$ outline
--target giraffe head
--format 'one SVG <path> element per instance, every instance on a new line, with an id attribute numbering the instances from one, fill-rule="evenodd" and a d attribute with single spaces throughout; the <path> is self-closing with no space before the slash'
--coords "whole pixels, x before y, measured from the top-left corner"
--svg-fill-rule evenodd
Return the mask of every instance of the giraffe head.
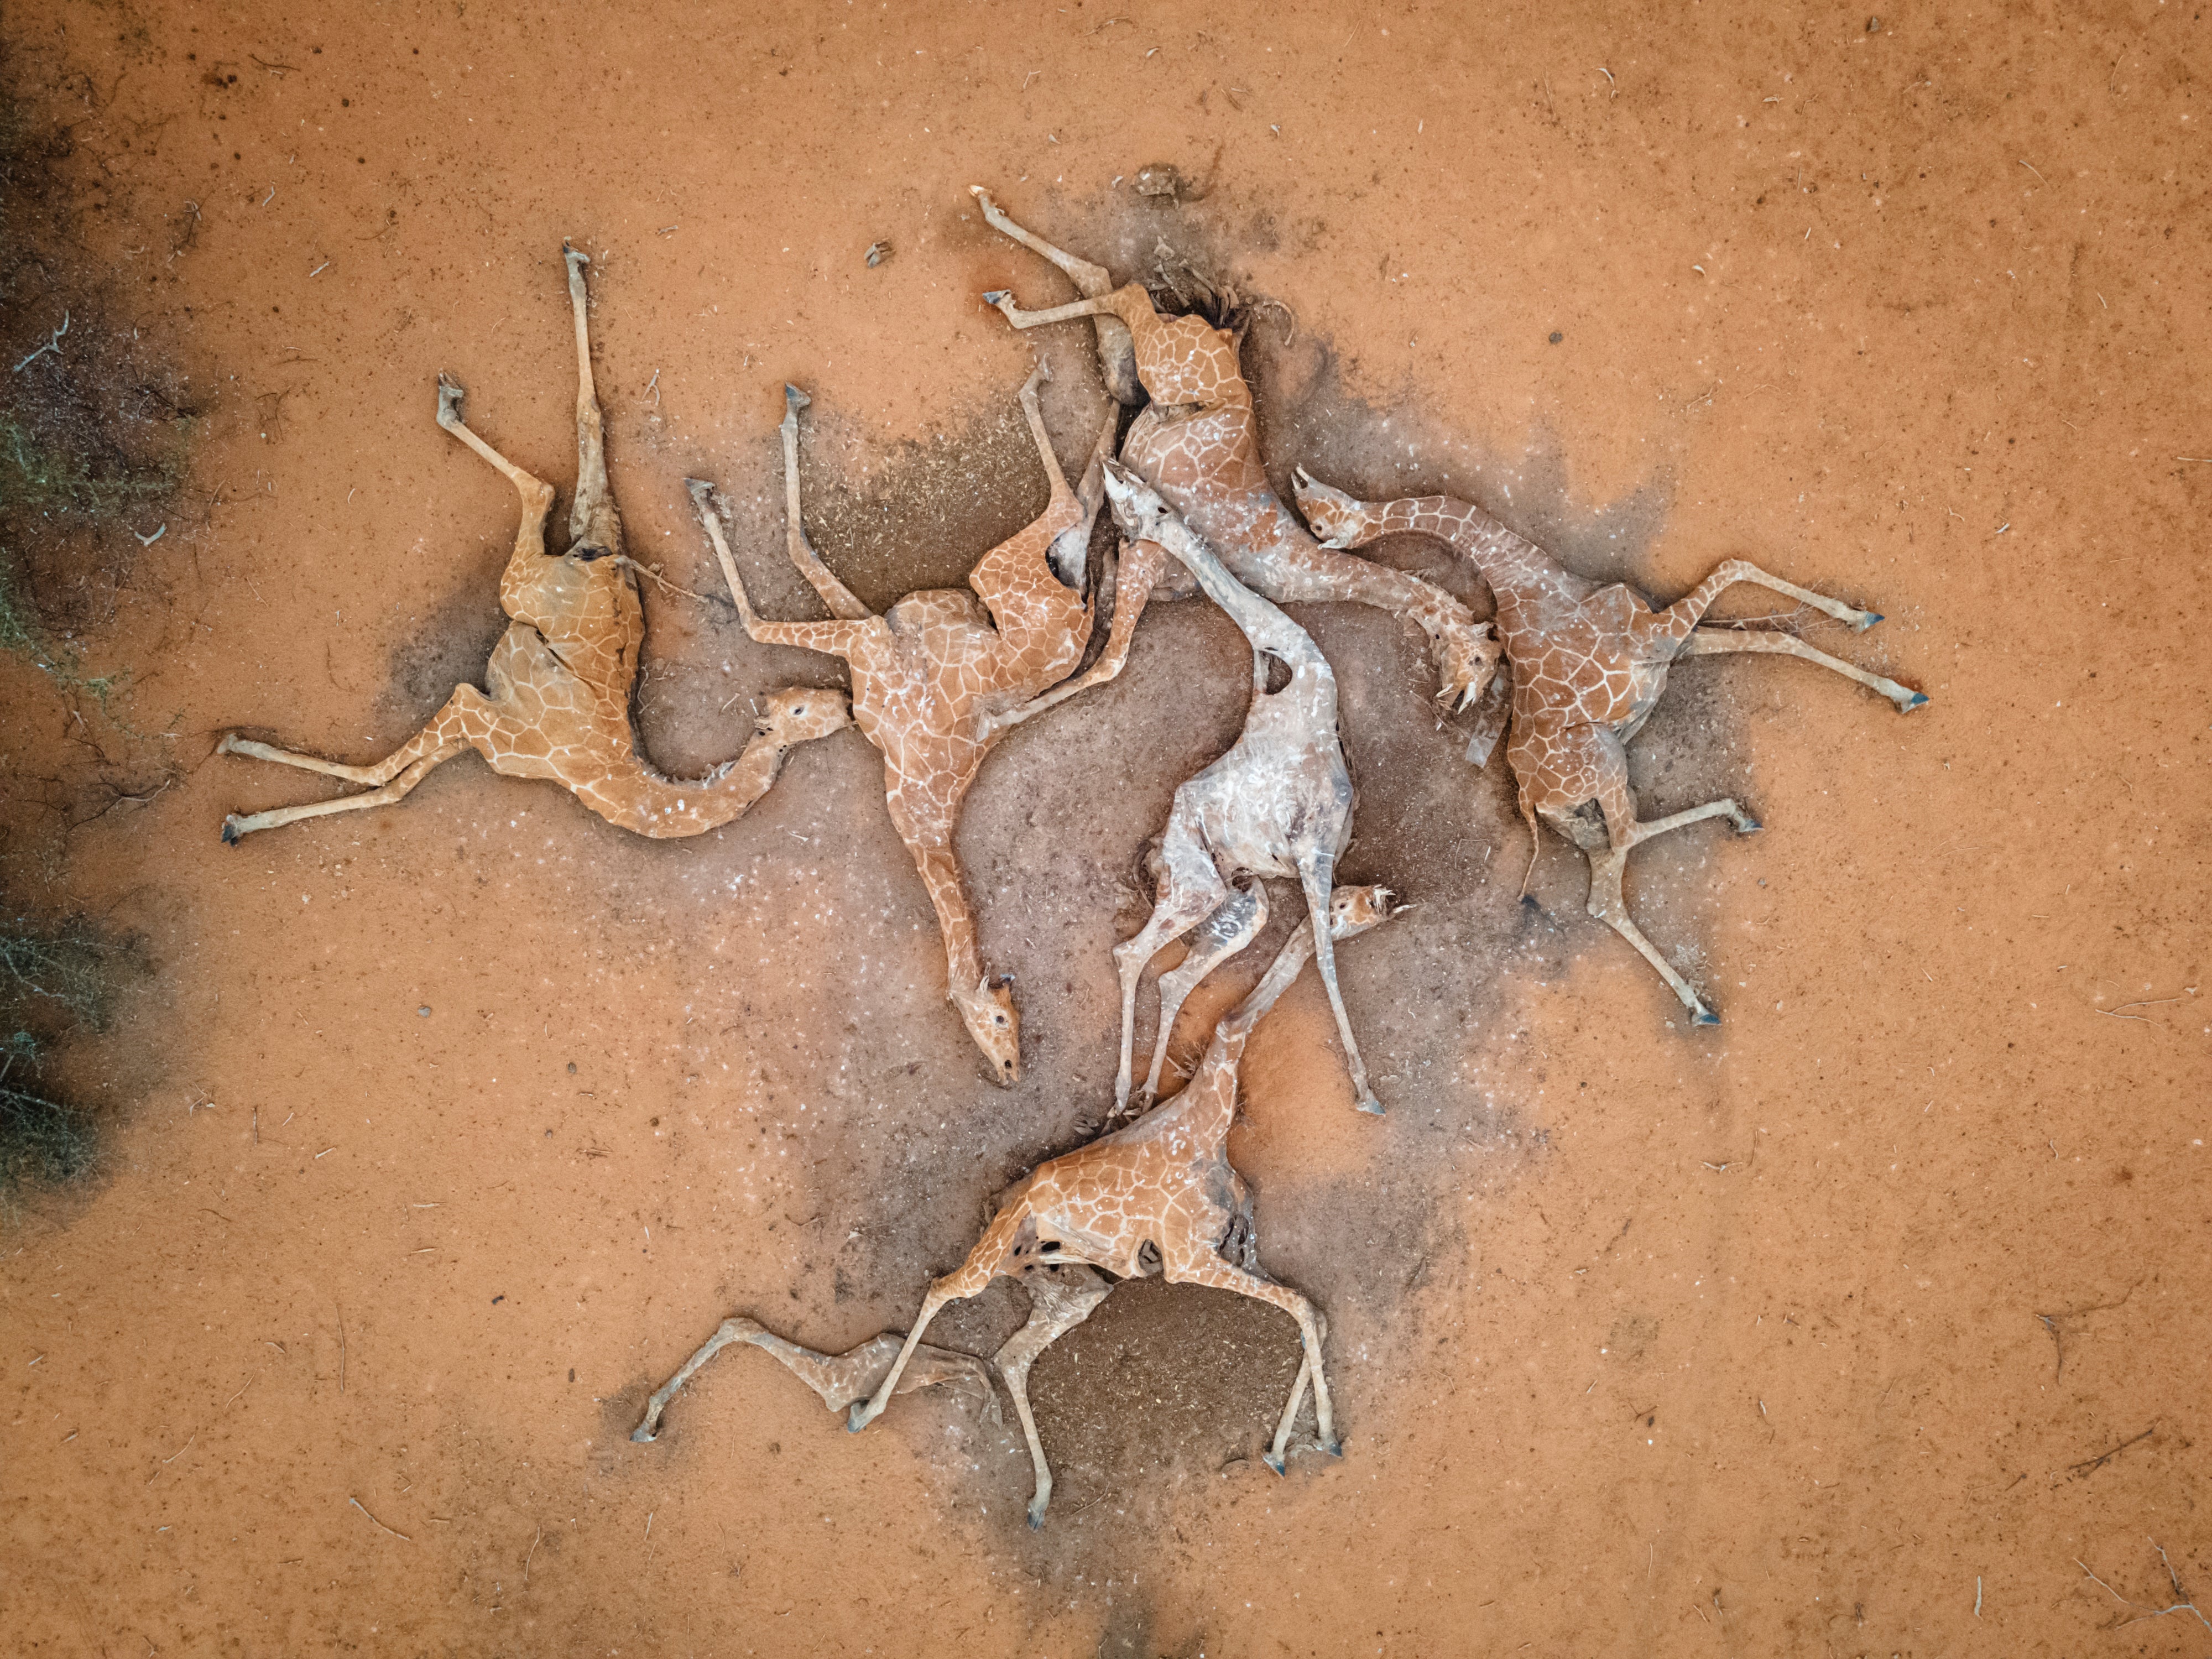
<path id="1" fill-rule="evenodd" d="M 1492 679 L 1504 654 L 1492 623 L 1486 622 L 1467 624 L 1446 622 L 1439 624 L 1430 643 L 1440 680 L 1437 702 L 1448 713 L 1465 706 L 1477 697 Z"/>
<path id="2" fill-rule="evenodd" d="M 1392 890 L 1377 884 L 1334 887 L 1329 904 L 1329 932 L 1332 941 L 1340 941 L 1365 932 L 1413 907 L 1396 902 Z"/>
<path id="3" fill-rule="evenodd" d="M 1013 1086 L 1020 1077 L 1019 1018 L 1012 996 L 1012 976 L 1000 975 L 995 981 L 986 976 L 970 991 L 954 986 L 948 994 L 975 1042 L 983 1053 L 993 1080 L 1003 1086 Z"/>
<path id="4" fill-rule="evenodd" d="M 1163 531 L 1174 516 L 1165 500 L 1138 475 L 1116 461 L 1108 460 L 1103 465 L 1103 485 L 1111 503 L 1114 517 L 1124 537 L 1131 543 L 1161 540 Z"/>
<path id="5" fill-rule="evenodd" d="M 845 692 L 834 689 L 790 687 L 768 694 L 755 730 L 760 733 L 775 735 L 785 748 L 834 733 L 852 723 L 849 699 Z"/>
<path id="6" fill-rule="evenodd" d="M 1373 521 L 1365 504 L 1342 491 L 1318 482 L 1301 467 L 1294 471 L 1293 490 L 1298 507 L 1316 536 L 1324 547 L 1338 549 L 1360 546 L 1376 536 Z"/>

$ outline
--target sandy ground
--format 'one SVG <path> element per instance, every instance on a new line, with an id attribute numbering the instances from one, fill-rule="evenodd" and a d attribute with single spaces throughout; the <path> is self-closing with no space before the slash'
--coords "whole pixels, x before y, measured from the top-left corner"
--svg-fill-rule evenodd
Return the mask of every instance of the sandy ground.
<path id="1" fill-rule="evenodd" d="M 137 935 L 149 966 L 117 1030 L 67 1057 L 114 1127 L 96 1189 L 37 1201 L 0 1231 L 0 1620 L 15 1652 L 2194 1655 L 2211 1634 L 2212 1564 L 2207 1458 L 2207 729 L 2199 521 L 2212 493 L 2206 407 L 2205 20 L 2180 3 L 1776 14 L 1769 8 L 861 7 L 32 4 L 7 17 L 12 72 L 76 133 L 72 176 L 123 307 L 204 398 L 191 491 L 88 647 L 186 775 L 64 833 L 73 717 L 33 672 L 0 664 L 10 893 Z M 1527 844 L 1498 767 L 1476 773 L 1428 714 L 1418 642 L 1375 612 L 1304 613 L 1339 668 L 1362 812 L 1349 877 L 1388 880 L 1421 908 L 1343 953 L 1346 992 L 1390 1115 L 1356 1115 L 1310 975 L 1255 1040 L 1233 1156 L 1257 1188 L 1262 1258 L 1326 1307 L 1346 1458 L 1255 1461 L 1296 1356 L 1288 1320 L 1216 1293 L 1133 1284 L 1038 1366 L 1035 1389 L 1062 1484 L 1035 1535 L 1019 1437 L 927 1394 L 853 1437 L 763 1356 L 734 1349 L 678 1401 L 657 1445 L 627 1441 L 648 1391 L 730 1310 L 830 1350 L 903 1324 L 1000 1186 L 1097 1121 L 1114 1064 L 1112 944 L 1139 919 L 1130 873 L 1172 790 L 1237 730 L 1246 663 L 1224 619 L 1188 604 L 1147 617 L 1127 676 L 1008 741 L 978 783 L 962 837 L 990 961 L 1017 974 L 1028 1035 L 1022 1085 L 993 1089 L 947 1006 L 934 927 L 856 732 L 808 747 L 746 818 L 698 842 L 648 844 L 467 757 L 396 807 L 217 844 L 223 813 L 319 797 L 316 780 L 210 752 L 230 726 L 362 761 L 410 735 L 495 639 L 513 491 L 433 423 L 434 374 L 460 378 L 477 428 L 541 476 L 573 478 L 563 236 L 588 249 L 614 480 L 635 552 L 685 587 L 714 584 L 680 480 L 713 477 L 738 505 L 740 562 L 772 615 L 819 615 L 781 557 L 775 429 L 787 379 L 815 398 L 805 460 L 816 543 L 871 604 L 951 581 L 1044 499 L 1012 399 L 1032 354 L 976 296 L 1066 297 L 1060 279 L 979 224 L 963 187 L 981 180 L 1033 226 L 1128 273 L 1161 240 L 1291 307 L 1249 341 L 1278 479 L 1297 461 L 1370 495 L 1449 483 L 1585 569 L 1671 598 L 1735 555 L 1887 613 L 1850 652 L 1930 692 L 1909 721 L 1838 678 L 1778 661 L 1686 665 L 1637 753 L 1647 813 L 1739 794 L 1768 826 L 1747 842 L 1704 826 L 1638 854 L 1631 895 L 1649 930 L 1711 989 L 1727 1023 L 1699 1034 L 1626 946 L 1582 915 L 1584 865 L 1553 837 L 1516 905 Z M 662 764 L 696 771 L 743 741 L 748 695 L 835 665 L 748 643 L 725 611 L 653 590 L 641 719 Z M 1051 336 L 1047 417 L 1072 465 L 1101 406 L 1084 332 Z M 987 1353 L 1023 1316 L 1005 1285 L 936 1327 L 937 1340 Z M 1167 161 L 1204 189 L 1181 206 L 1138 198 L 1130 176 Z M 1380 553 L 1488 599 L 1435 547 Z M 1243 964 L 1196 1004 L 1180 1050 L 1255 970 Z M 8 318 L 11 360 L 52 323 Z"/>

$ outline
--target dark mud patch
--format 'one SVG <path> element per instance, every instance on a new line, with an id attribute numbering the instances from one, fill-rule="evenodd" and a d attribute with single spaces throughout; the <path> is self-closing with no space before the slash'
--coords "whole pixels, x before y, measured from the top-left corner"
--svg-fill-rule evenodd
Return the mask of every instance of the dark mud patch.
<path id="1" fill-rule="evenodd" d="M 482 686 L 486 663 L 509 623 L 499 607 L 495 577 L 488 592 L 483 585 L 471 580 L 443 597 L 419 625 L 410 617 L 408 629 L 390 653 L 385 704 L 395 719 L 425 721 L 444 704 L 459 684 Z"/>
<path id="2" fill-rule="evenodd" d="M 815 892 L 800 983 L 714 980 L 694 1010 L 715 1032 L 705 1058 L 745 1056 L 748 1099 L 727 1116 L 773 1177 L 759 1223 L 787 1279 L 726 1286 L 730 1305 L 696 1312 L 700 1333 L 732 1307 L 748 1307 L 793 1340 L 830 1352 L 909 1322 L 930 1279 L 957 1266 L 978 1237 L 986 1201 L 1042 1160 L 1083 1144 L 1109 1107 L 1120 1017 L 1112 950 L 1150 908 L 1139 866 L 1177 787 L 1236 740 L 1250 695 L 1249 647 L 1212 606 L 1183 602 L 1149 611 L 1121 679 L 1012 735 L 988 761 L 966 805 L 958 842 L 989 968 L 1012 974 L 1024 1021 L 1024 1079 L 1011 1091 L 992 1087 L 948 1005 L 936 917 L 881 805 L 880 760 L 854 733 L 808 747 L 738 837 L 686 854 L 684 881 L 702 902 L 677 924 L 692 961 L 788 908 L 787 888 Z M 1516 902 L 1528 848 L 1501 757 L 1480 773 L 1464 762 L 1462 730 L 1437 715 L 1420 639 L 1396 619 L 1352 606 L 1297 608 L 1337 669 L 1359 817 L 1340 878 L 1386 883 L 1419 908 L 1340 955 L 1345 1002 L 1389 1116 L 1352 1114 L 1326 1000 L 1310 975 L 1257 1036 L 1245 1069 L 1248 1121 L 1231 1148 L 1258 1188 L 1261 1261 L 1325 1309 L 1346 1424 L 1387 1425 L 1433 1287 L 1466 1273 L 1462 1172 L 1510 1177 L 1544 1142 L 1529 1100 L 1497 1096 L 1485 1065 L 1521 981 L 1556 984 L 1582 950 L 1628 951 L 1583 915 L 1580 856 L 1553 836 L 1538 908 Z M 1295 1327 L 1278 1311 L 1236 1296 L 1142 1281 L 1126 1285 L 1038 1364 L 1032 1395 L 1060 1486 L 1034 1559 L 1139 1566 L 1112 1539 L 1146 1534 L 1270 1435 L 1298 1362 Z M 876 453 L 835 410 L 806 410 L 800 451 L 806 530 L 818 554 L 874 610 L 925 586 L 960 587 L 976 558 L 1042 510 L 1046 479 L 1012 392 L 958 429 Z M 1326 342 L 1274 344 L 1265 318 L 1246 343 L 1277 465 L 1304 458 L 1369 493 L 1469 486 L 1447 465 L 1404 463 L 1407 425 L 1348 396 Z M 844 680 L 834 658 L 753 644 L 720 607 L 649 596 L 648 679 L 667 664 L 665 730 L 697 734 L 706 689 Z M 746 470 L 763 487 L 728 500 L 738 565 L 764 615 L 817 618 L 823 611 L 785 556 L 780 444 L 763 435 Z M 1735 751 L 1712 741 L 1725 712 L 1703 690 L 1656 719 L 1637 762 L 1658 811 L 1679 791 L 1725 792 Z M 1055 356 L 1044 408 L 1064 467 L 1079 465 L 1105 408 L 1085 330 L 1038 343 Z M 1228 1000 L 1249 987 L 1303 912 L 1295 890 L 1275 884 L 1267 932 L 1195 999 L 1170 1052 L 1185 1064 Z M 988 1356 L 1022 1324 L 1027 1297 L 1005 1281 L 938 1316 L 931 1340 Z M 945 1477 L 994 1510 L 1026 1500 L 1030 1474 L 1010 1413 L 998 1462 Z M 1488 610 L 1480 582 L 1436 545 L 1406 538 L 1384 551 Z M 1615 514 L 1614 532 L 1641 561 L 1657 527 L 1656 485 Z M 1163 211 L 1142 205 L 1104 243 L 1109 256 L 1161 240 Z M 610 915 L 657 915 L 653 883 L 617 884 L 604 895 Z M 1639 888 L 1691 889 L 1689 875 L 1645 853 Z M 1157 992 L 1149 975 L 1139 993 L 1136 1064 L 1150 1057 Z M 1661 926 L 1696 939 L 1699 898 L 1686 896 Z M 706 1157 L 708 1136 L 678 1127 L 677 1155 Z M 1186 257 L 1224 270 L 1218 242 L 1200 239 Z M 1094 258 L 1097 247 L 1056 222 L 1046 230 Z"/>
<path id="3" fill-rule="evenodd" d="M 1300 1347 L 1295 1321 L 1279 1310 L 1231 1292 L 1145 1279 L 1122 1282 L 1090 1319 L 1047 1351 L 1032 1370 L 1030 1393 L 1056 1485 L 1046 1525 L 1077 1516 L 1093 1502 L 1140 1513 L 1157 1510 L 1169 1489 L 1188 1481 L 1214 1480 L 1230 1461 L 1256 1460 L 1270 1442 L 1298 1368 Z"/>

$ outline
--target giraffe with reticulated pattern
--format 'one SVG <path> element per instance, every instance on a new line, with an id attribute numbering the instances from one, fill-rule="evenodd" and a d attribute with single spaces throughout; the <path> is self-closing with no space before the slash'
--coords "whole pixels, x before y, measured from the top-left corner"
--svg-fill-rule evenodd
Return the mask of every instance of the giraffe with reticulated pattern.
<path id="1" fill-rule="evenodd" d="M 928 1324 L 945 1304 L 978 1295 L 1000 1274 L 1030 1276 L 1038 1267 L 1082 1264 L 1121 1279 L 1159 1273 L 1168 1280 L 1227 1290 L 1279 1307 L 1298 1322 L 1302 1363 L 1266 1461 L 1279 1475 L 1310 1384 L 1314 1396 L 1318 1445 L 1332 1455 L 1342 1455 L 1322 1360 L 1327 1320 L 1304 1296 L 1270 1279 L 1259 1267 L 1251 1189 L 1226 1159 L 1226 1139 L 1237 1112 L 1238 1066 L 1249 1034 L 1315 953 L 1316 925 L 1304 918 L 1249 995 L 1218 1024 L 1197 1069 L 1181 1092 L 1135 1122 L 1040 1165 L 1004 1194 L 994 1216 L 960 1268 L 932 1282 L 899 1356 L 866 1402 L 853 1406 L 848 1426 L 857 1432 L 879 1415 L 895 1393 Z M 1321 938 L 1340 941 L 1366 931 L 1395 914 L 1387 889 L 1349 886 L 1334 890 L 1325 910 Z M 1028 1518 L 1040 1527 L 1052 1487 L 1050 1472 L 1023 1394 L 1016 1394 L 1037 1479 Z M 1086 1306 L 1061 1327 L 1070 1329 L 1091 1310 Z"/>
<path id="2" fill-rule="evenodd" d="M 1788 654 L 1833 671 L 1887 697 L 1903 713 L 1925 706 L 1926 695 L 1820 651 L 1788 632 L 1698 626 L 1716 599 L 1737 582 L 1764 586 L 1863 632 L 1883 618 L 1798 586 L 1741 560 L 1726 561 L 1684 599 L 1658 611 L 1624 584 L 1601 585 L 1566 571 L 1541 550 L 1467 501 L 1437 495 L 1370 504 L 1316 482 L 1300 468 L 1294 486 L 1300 508 L 1328 546 L 1362 546 L 1383 535 L 1409 532 L 1441 538 L 1474 564 L 1492 592 L 1512 679 L 1511 733 L 1506 755 L 1533 841 L 1529 872 L 1534 872 L 1539 817 L 1584 852 L 1592 870 L 1587 909 L 1624 937 L 1667 981 L 1698 1026 L 1717 1024 L 1717 1017 L 1635 924 L 1621 885 L 1628 853 L 1661 834 L 1709 818 L 1727 817 L 1740 835 L 1761 826 L 1734 800 L 1724 799 L 1650 821 L 1639 821 L 1625 750 L 1653 710 L 1674 662 L 1690 657 L 1747 653 Z"/>
<path id="3" fill-rule="evenodd" d="M 1474 700 L 1496 678 L 1500 651 L 1490 628 L 1455 596 L 1419 577 L 1321 545 L 1274 494 L 1260 459 L 1256 408 L 1238 363 L 1239 336 L 1194 314 L 1163 316 L 1142 284 L 1114 285 L 1109 271 L 1051 245 L 1009 219 L 981 185 L 970 187 L 988 223 L 1063 270 L 1084 296 L 1074 302 L 1039 311 L 1022 311 L 1005 289 L 984 295 L 1018 329 L 1086 317 L 1093 321 L 1103 375 L 1117 398 L 1130 404 L 1149 397 L 1122 442 L 1120 459 L 1180 511 L 1243 586 L 1277 604 L 1334 600 L 1369 605 L 1410 619 L 1424 631 L 1439 676 L 1438 702 L 1451 710 Z M 1124 572 L 1116 606 L 1142 606 L 1149 594 Z M 1477 713 L 1476 731 L 1502 730 L 1503 696 Z M 1159 590 L 1163 598 L 1189 591 L 1177 585 Z"/>
<path id="4" fill-rule="evenodd" d="M 1044 428 L 1035 388 L 1048 373 L 1041 363 L 1021 389 L 1019 399 L 1050 485 L 1044 514 L 982 556 L 969 575 L 969 590 L 926 590 L 904 596 L 880 617 L 870 612 L 816 555 L 802 528 L 797 464 L 798 413 L 810 400 L 788 386 L 783 430 L 789 555 L 836 618 L 822 622 L 766 622 L 753 611 L 704 480 L 689 481 L 694 500 L 750 637 L 760 642 L 801 647 L 842 657 L 853 672 L 853 720 L 884 757 L 887 806 L 936 909 L 947 961 L 947 995 L 1001 1085 L 1019 1078 L 1019 1023 L 1009 979 L 987 972 L 953 844 L 960 807 L 987 755 L 1017 725 L 1117 671 L 1133 624 L 1115 626 L 1098 665 L 1063 684 L 1087 647 L 1094 612 L 1081 590 L 1091 530 L 1102 499 L 1101 466 L 1111 450 L 1119 410 L 1110 410 L 1079 490 L 1070 490 Z"/>
<path id="5" fill-rule="evenodd" d="M 553 780 L 614 824 L 656 839 L 693 836 L 735 820 L 767 791 L 793 747 L 850 724 L 848 700 L 837 690 L 795 686 L 769 694 L 753 737 L 738 757 L 693 780 L 671 778 L 651 764 L 635 732 L 631 707 L 646 626 L 633 562 L 623 555 L 621 522 L 607 483 L 602 416 L 593 385 L 586 313 L 585 254 L 564 244 L 579 368 L 577 411 L 579 472 L 567 552 L 549 556 L 544 535 L 555 491 L 495 451 L 462 421 L 463 388 L 441 374 L 437 422 L 515 484 L 524 507 L 515 544 L 501 583 L 501 604 L 512 622 L 486 665 L 483 690 L 461 684 L 426 727 L 382 761 L 358 767 L 290 751 L 227 732 L 217 749 L 370 786 L 364 793 L 225 818 L 222 840 L 308 818 L 384 805 L 402 799 L 441 763 L 472 747 L 501 775 Z"/>

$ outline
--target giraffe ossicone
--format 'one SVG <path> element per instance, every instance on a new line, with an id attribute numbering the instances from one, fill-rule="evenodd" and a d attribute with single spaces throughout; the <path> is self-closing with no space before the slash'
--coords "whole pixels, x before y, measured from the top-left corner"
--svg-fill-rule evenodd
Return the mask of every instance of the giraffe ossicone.
<path id="1" fill-rule="evenodd" d="M 485 666 L 483 689 L 462 684 L 415 738 L 378 763 L 351 766 L 225 732 L 218 751 L 270 761 L 370 787 L 362 793 L 225 818 L 221 838 L 233 845 L 250 833 L 305 819 L 388 805 L 404 798 L 436 766 L 472 747 L 501 775 L 551 780 L 616 825 L 655 839 L 694 836 L 733 821 L 771 787 L 792 749 L 851 724 L 848 699 L 836 690 L 796 686 L 769 693 L 743 753 L 696 779 L 674 779 L 652 765 L 634 725 L 631 707 L 646 628 L 634 564 L 623 553 L 622 526 L 606 479 L 603 421 L 592 380 L 586 313 L 585 253 L 563 243 L 578 360 L 578 478 L 567 552 L 551 556 L 544 540 L 555 491 L 494 450 L 463 421 L 463 387 L 440 374 L 437 422 L 514 483 L 522 500 L 522 520 L 501 585 L 501 604 L 512 622 Z"/>

